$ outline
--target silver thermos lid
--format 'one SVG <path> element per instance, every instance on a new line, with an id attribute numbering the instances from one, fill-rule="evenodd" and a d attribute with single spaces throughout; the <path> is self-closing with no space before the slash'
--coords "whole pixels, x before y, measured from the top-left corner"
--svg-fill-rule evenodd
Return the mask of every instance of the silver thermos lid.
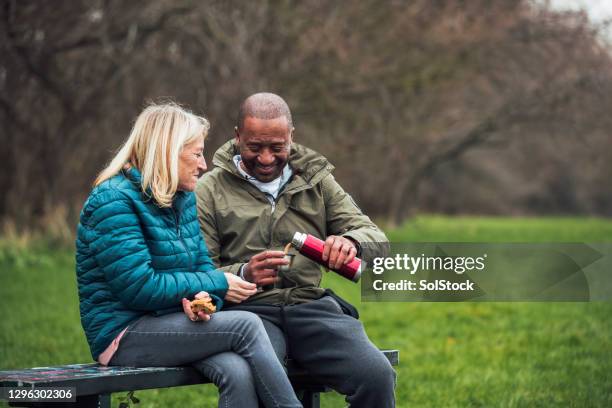
<path id="1" fill-rule="evenodd" d="M 299 250 L 301 249 L 307 237 L 307 233 L 296 232 L 293 237 L 293 238 L 291 242 L 294 247 Z"/>

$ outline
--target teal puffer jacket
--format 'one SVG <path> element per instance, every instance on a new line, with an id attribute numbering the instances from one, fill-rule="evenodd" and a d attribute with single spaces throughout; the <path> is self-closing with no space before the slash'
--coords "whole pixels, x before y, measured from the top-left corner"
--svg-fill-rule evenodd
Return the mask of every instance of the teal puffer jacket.
<path id="1" fill-rule="evenodd" d="M 140 173 L 133 168 L 122 172 L 94 188 L 84 205 L 77 231 L 76 252 L 76 267 L 80 304 L 80 316 L 94 360 L 124 328 L 145 314 L 163 314 L 182 310 L 181 301 L 182 297 L 191 298 L 200 291 L 206 291 L 213 297 L 219 310 L 228 287 L 227 281 L 223 273 L 216 270 L 208 255 L 207 247 L 201 235 L 196 213 L 196 202 L 193 192 L 178 192 L 174 198 L 172 208 L 160 208 L 142 192 L 140 185 Z"/>

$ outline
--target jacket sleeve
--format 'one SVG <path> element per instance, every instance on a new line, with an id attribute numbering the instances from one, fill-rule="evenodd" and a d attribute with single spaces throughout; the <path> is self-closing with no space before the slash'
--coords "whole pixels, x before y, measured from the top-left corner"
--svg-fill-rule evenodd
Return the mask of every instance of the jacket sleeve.
<path id="1" fill-rule="evenodd" d="M 360 247 L 360 257 L 367 262 L 371 262 L 374 257 L 383 256 L 388 253 L 389 244 L 386 236 L 383 231 L 372 222 L 369 217 L 363 214 L 350 195 L 344 191 L 342 187 L 337 183 L 333 175 L 330 174 L 322 180 L 322 191 L 325 202 L 327 235 L 338 235 L 350 238 L 358 243 Z"/>
<path id="2" fill-rule="evenodd" d="M 139 219 L 135 213 L 130 199 L 119 193 L 98 201 L 90 217 L 93 239 L 90 244 L 96 260 L 103 273 L 112 293 L 125 305 L 136 310 L 151 311 L 159 311 L 178 306 L 183 297 L 189 298 L 201 291 L 206 291 L 221 298 L 225 295 L 228 285 L 223 273 L 213 270 L 205 272 L 184 271 L 159 273 L 152 267 L 151 255 L 145 241 Z"/>
<path id="3" fill-rule="evenodd" d="M 220 240 L 215 217 L 215 202 L 208 179 L 203 179 L 198 185 L 196 189 L 197 211 L 199 224 L 207 246 L 208 254 L 214 265 L 221 271 L 240 275 L 240 269 L 243 263 L 236 263 L 224 266 L 220 266 Z"/>

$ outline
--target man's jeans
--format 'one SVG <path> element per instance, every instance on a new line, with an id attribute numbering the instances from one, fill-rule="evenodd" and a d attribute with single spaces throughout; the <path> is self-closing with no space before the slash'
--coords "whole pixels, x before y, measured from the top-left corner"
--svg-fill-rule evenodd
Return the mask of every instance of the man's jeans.
<path id="1" fill-rule="evenodd" d="M 257 397 L 259 397 L 266 407 L 301 407 L 284 370 L 277 358 L 261 320 L 254 314 L 242 311 L 222 311 L 214 314 L 209 322 L 191 322 L 184 313 L 174 313 L 159 317 L 145 316 L 130 326 L 121 340 L 118 350 L 112 358 L 109 365 L 134 366 L 170 366 L 191 365 L 198 369 L 220 388 L 219 407 L 258 407 Z M 219 364 L 224 368 L 219 370 Z"/>
<path id="2" fill-rule="evenodd" d="M 338 302 L 329 295 L 304 304 L 286 306 L 238 304 L 230 310 L 247 310 L 257 314 L 263 319 L 271 341 L 282 361 L 285 353 L 320 381 L 344 395 L 351 408 L 389 408 L 395 406 L 395 372 L 387 359 L 369 340 L 361 322 L 354 318 L 344 314 Z"/>

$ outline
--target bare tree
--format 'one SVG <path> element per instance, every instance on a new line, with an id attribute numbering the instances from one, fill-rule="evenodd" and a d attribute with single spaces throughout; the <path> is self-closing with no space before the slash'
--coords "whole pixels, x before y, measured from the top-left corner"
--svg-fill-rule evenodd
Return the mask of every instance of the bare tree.
<path id="1" fill-rule="evenodd" d="M 213 126 L 206 150 L 209 161 L 216 147 L 231 137 L 238 103 L 248 94 L 265 89 L 285 96 L 295 113 L 296 139 L 326 154 L 337 167 L 336 175 L 367 212 L 398 223 L 415 211 L 562 211 L 610 214 L 612 192 L 600 186 L 610 168 L 610 117 L 605 111 L 612 86 L 611 63 L 607 45 L 583 13 L 558 13 L 529 1 L 447 0 L 380 3 L 374 0 L 347 2 L 272 1 L 177 2 L 169 0 L 123 2 L 116 0 L 42 2 L 6 0 L 0 10 L 0 117 L 1 127 L 0 218 L 28 227 L 59 207 L 69 209 L 67 217 L 73 221 L 95 175 L 126 135 L 134 117 L 147 101 L 171 98 L 209 117 Z M 571 165 L 578 160 L 584 166 L 579 170 Z M 538 163 L 545 163 L 547 171 L 539 171 Z"/>

